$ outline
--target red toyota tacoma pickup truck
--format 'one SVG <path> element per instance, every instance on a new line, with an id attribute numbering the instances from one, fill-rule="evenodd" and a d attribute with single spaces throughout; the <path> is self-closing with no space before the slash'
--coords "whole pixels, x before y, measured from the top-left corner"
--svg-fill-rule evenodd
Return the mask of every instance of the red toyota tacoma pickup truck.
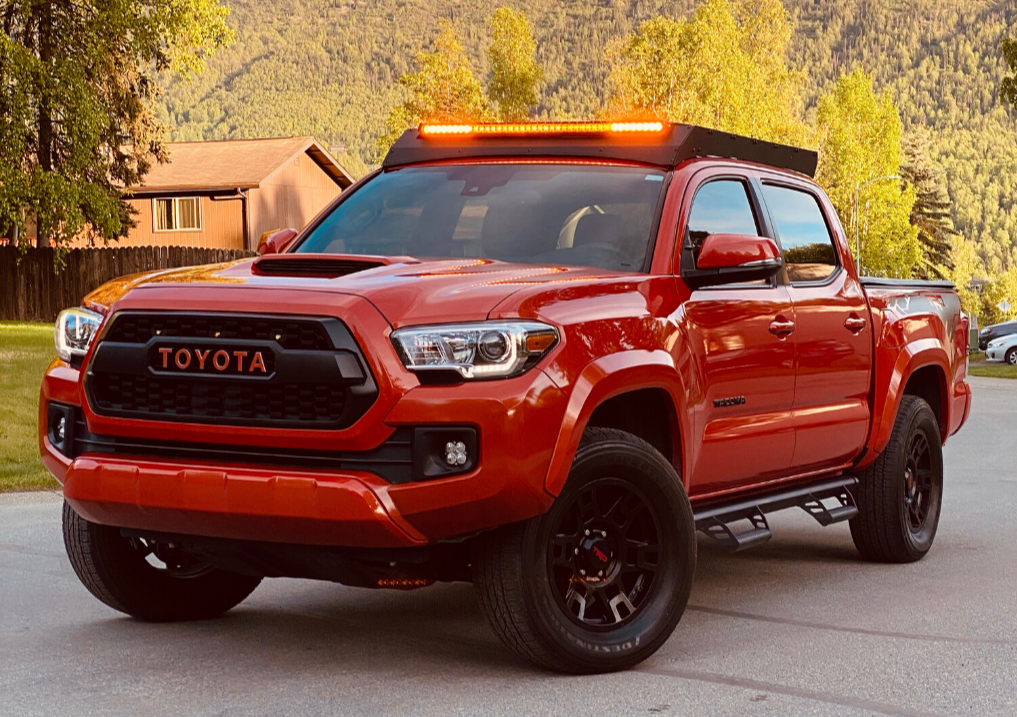
<path id="1" fill-rule="evenodd" d="M 369 588 L 417 589 L 437 581 L 472 581 L 491 626 L 513 652 L 543 668 L 578 673 L 625 669 L 648 657 L 670 637 L 686 606 L 696 565 L 697 529 L 734 551 L 769 539 L 768 513 L 799 506 L 824 525 L 845 521 L 863 559 L 895 563 L 920 560 L 933 543 L 941 510 L 944 442 L 963 425 L 971 405 L 966 369 L 968 323 L 951 284 L 859 278 L 834 207 L 813 181 L 815 153 L 679 124 L 424 125 L 401 136 L 378 169 L 342 195 L 304 230 L 272 234 L 257 259 L 127 277 L 103 286 L 57 320 L 57 354 L 43 381 L 39 417 L 42 460 L 64 486 L 64 543 L 83 585 L 108 606 L 147 621 L 206 619 L 236 606 L 267 576 L 303 577 Z"/>

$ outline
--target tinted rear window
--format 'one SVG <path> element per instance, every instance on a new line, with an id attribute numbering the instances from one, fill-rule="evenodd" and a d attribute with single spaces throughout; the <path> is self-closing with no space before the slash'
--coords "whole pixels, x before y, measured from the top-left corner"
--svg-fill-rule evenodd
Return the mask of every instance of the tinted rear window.
<path id="1" fill-rule="evenodd" d="M 641 271 L 645 263 L 665 179 L 665 172 L 633 167 L 547 164 L 481 164 L 434 167 L 412 167 L 381 173 L 339 204 L 295 251 L 393 256 L 406 255 L 422 258 L 487 258 L 526 263 L 582 265 L 621 271 Z"/>

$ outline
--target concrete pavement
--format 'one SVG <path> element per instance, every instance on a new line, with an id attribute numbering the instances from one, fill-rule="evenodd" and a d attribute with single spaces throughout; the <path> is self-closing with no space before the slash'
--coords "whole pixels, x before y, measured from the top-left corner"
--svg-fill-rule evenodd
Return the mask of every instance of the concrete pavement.
<path id="1" fill-rule="evenodd" d="M 245 603 L 221 619 L 193 624 L 149 625 L 122 616 L 93 599 L 76 580 L 62 549 L 59 496 L 45 493 L 0 496 L 0 715 L 211 715 L 232 716 L 404 714 L 437 715 L 1016 715 L 1017 708 L 1017 381 L 975 378 L 975 407 L 967 427 L 947 445 L 945 506 L 935 547 L 923 562 L 907 566 L 872 565 L 858 559 L 845 524 L 824 529 L 799 510 L 773 515 L 774 539 L 760 548 L 731 556 L 701 538 L 699 566 L 690 607 L 673 637 L 654 657 L 630 673 L 570 678 L 538 672 L 514 660 L 485 625 L 469 585 L 439 585 L 411 593 L 357 590 L 324 583 L 290 580 L 267 580 Z"/>

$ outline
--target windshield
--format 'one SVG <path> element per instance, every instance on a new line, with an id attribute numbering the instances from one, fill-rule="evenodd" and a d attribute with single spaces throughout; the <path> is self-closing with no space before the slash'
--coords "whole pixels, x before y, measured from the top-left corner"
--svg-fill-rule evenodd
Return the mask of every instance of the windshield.
<path id="1" fill-rule="evenodd" d="M 403 168 L 379 174 L 341 202 L 294 251 L 392 256 L 407 255 L 419 258 L 488 258 L 524 263 L 580 265 L 620 271 L 642 271 L 646 259 L 665 176 L 663 171 L 635 167 L 549 164 L 478 164 Z"/>

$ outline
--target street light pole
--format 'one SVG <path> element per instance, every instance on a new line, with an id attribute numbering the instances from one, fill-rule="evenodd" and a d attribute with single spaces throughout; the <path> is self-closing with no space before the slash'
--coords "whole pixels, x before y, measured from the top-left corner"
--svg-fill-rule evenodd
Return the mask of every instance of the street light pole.
<path id="1" fill-rule="evenodd" d="M 868 180 L 856 186 L 854 190 L 853 206 L 856 259 L 857 270 L 860 277 L 862 274 L 862 263 L 860 249 L 860 238 L 859 227 L 860 223 L 859 202 L 859 194 L 860 190 L 869 185 L 877 182 L 902 179 L 899 175 L 888 175 Z"/>

